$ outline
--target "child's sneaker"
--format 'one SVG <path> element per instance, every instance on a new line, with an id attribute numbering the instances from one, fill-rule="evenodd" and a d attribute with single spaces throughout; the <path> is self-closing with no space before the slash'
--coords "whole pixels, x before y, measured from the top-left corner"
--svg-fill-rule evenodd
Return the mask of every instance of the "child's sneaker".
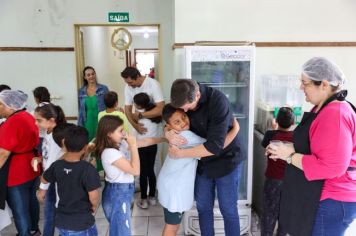
<path id="1" fill-rule="evenodd" d="M 149 205 L 155 206 L 157 203 L 157 201 L 155 197 L 148 197 L 148 201 Z"/>
<path id="2" fill-rule="evenodd" d="M 143 199 L 139 200 L 136 204 L 139 208 L 143 209 L 147 209 L 148 208 L 148 204 L 147 199 Z"/>

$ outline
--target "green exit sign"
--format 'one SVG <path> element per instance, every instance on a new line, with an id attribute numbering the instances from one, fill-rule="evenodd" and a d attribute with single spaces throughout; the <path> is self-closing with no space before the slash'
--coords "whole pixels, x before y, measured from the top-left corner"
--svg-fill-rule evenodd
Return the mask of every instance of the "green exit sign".
<path id="1" fill-rule="evenodd" d="M 109 12 L 108 14 L 108 18 L 109 22 L 129 22 L 129 13 L 127 12 Z"/>

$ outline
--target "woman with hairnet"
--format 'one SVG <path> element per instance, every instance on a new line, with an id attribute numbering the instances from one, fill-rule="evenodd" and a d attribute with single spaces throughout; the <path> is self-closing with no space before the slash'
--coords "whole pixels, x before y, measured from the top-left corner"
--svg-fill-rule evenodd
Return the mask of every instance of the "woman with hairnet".
<path id="1" fill-rule="evenodd" d="M 39 138 L 38 129 L 35 123 L 33 116 L 25 110 L 27 95 L 20 91 L 14 90 L 5 90 L 0 93 L 0 116 L 5 117 L 6 121 L 0 126 L 0 206 L 3 209 L 6 200 L 12 211 L 16 228 L 19 236 L 40 235 L 38 226 L 39 216 L 39 205 L 36 196 L 36 190 L 39 173 L 34 171 L 31 165 L 31 161 L 34 156 L 34 148 L 39 144 Z"/>
<path id="2" fill-rule="evenodd" d="M 301 122 L 294 132 L 293 137 L 293 146 L 282 145 L 276 146 L 270 143 L 265 153 L 270 154 L 270 158 L 285 160 L 288 164 L 286 170 L 282 189 L 280 217 L 280 222 L 290 235 L 294 236 L 321 235 L 327 235 L 338 236 L 343 235 L 350 224 L 356 217 L 356 111 L 353 105 L 345 101 L 347 90 L 341 90 L 341 86 L 345 81 L 344 73 L 332 62 L 322 57 L 316 57 L 307 61 L 303 66 L 300 89 L 304 91 L 307 101 L 314 105 L 311 112 L 305 112 Z"/>

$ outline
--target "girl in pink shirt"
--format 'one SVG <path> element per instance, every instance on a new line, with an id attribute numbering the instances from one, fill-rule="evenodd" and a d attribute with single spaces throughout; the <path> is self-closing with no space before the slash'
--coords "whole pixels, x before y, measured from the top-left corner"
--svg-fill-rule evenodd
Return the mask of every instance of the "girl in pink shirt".
<path id="1" fill-rule="evenodd" d="M 301 89 L 305 92 L 306 100 L 315 106 L 310 113 L 306 112 L 300 124 L 294 132 L 293 141 L 294 147 L 283 145 L 276 146 L 271 144 L 267 148 L 266 153 L 270 154 L 270 158 L 285 160 L 288 164 L 285 174 L 284 185 L 285 192 L 282 189 L 281 212 L 281 218 L 285 218 L 282 222 L 290 235 L 343 235 L 349 225 L 356 217 L 356 109 L 344 99 L 348 93 L 340 88 L 345 79 L 341 70 L 334 63 L 324 58 L 316 57 L 311 59 L 304 64 L 301 79 Z"/>

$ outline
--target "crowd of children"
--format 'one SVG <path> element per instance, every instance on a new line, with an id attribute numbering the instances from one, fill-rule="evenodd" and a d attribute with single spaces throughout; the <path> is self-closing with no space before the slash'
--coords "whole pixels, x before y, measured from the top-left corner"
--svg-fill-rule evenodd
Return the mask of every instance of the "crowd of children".
<path id="1" fill-rule="evenodd" d="M 41 181 L 37 195 L 39 201 L 44 202 L 44 222 L 43 235 L 54 235 L 56 227 L 62 236 L 75 232 L 79 235 L 98 235 L 93 214 L 98 204 L 99 198 L 100 178 L 96 169 L 89 163 L 83 160 L 88 151 L 89 136 L 86 129 L 66 122 L 63 110 L 50 102 L 50 95 L 46 87 L 38 87 L 33 92 L 37 106 L 33 112 L 36 124 L 41 133 L 40 154 L 32 158 L 31 165 L 35 172 L 43 170 Z M 105 216 L 109 222 L 110 235 L 131 235 L 131 204 L 135 190 L 134 177 L 140 175 L 141 200 L 136 204 L 140 207 L 146 209 L 148 204 L 155 205 L 156 179 L 153 168 L 157 150 L 157 143 L 165 141 L 157 132 L 157 126 L 163 119 L 165 123 L 165 129 L 178 131 L 188 142 L 183 148 L 196 146 L 207 141 L 188 130 L 190 126 L 189 118 L 183 110 L 174 108 L 171 104 L 166 104 L 163 109 L 162 117 L 144 118 L 140 121 L 148 131 L 143 134 L 136 132 L 134 136 L 129 133 L 129 123 L 122 109 L 118 108 L 118 96 L 116 92 L 110 91 L 103 96 L 106 109 L 98 113 L 98 126 L 93 145 L 90 149 L 102 163 L 105 175 L 105 182 L 102 194 L 102 205 Z M 198 159 L 189 157 L 176 159 L 167 156 L 157 179 L 157 186 L 159 202 L 163 207 L 165 224 L 162 236 L 176 235 L 182 219 L 182 214 L 193 206 L 194 196 L 194 182 Z M 278 220 L 278 209 L 283 173 L 286 165 L 284 161 L 267 159 L 266 178 L 263 197 L 262 235 L 272 235 L 275 225 Z M 277 128 L 266 133 L 261 145 L 265 147 L 272 141 L 279 140 L 285 142 L 292 142 L 292 133 L 289 128 L 294 124 L 293 112 L 289 107 L 284 107 L 279 110 L 276 120 Z M 141 113 L 153 109 L 155 104 L 147 93 L 138 93 L 133 97 L 135 112 Z M 225 141 L 225 146 L 229 144 L 240 129 L 236 121 L 233 128 L 228 134 Z M 283 236 L 283 229 L 279 229 L 278 234 Z"/>
<path id="2" fill-rule="evenodd" d="M 31 161 L 31 166 L 35 172 L 43 171 L 37 195 L 38 200 L 44 203 L 44 222 L 43 235 L 54 235 L 55 227 L 64 236 L 74 232 L 80 235 L 98 235 L 93 214 L 97 207 L 99 199 L 100 178 L 97 170 L 89 163 L 83 159 L 88 152 L 89 135 L 87 129 L 66 122 L 63 110 L 50 102 L 48 89 L 39 86 L 33 91 L 37 106 L 33 113 L 37 127 L 42 131 L 41 154 L 33 157 Z M 148 130 L 144 135 L 136 132 L 135 136 L 129 133 L 128 121 L 123 111 L 118 108 L 118 96 L 116 92 L 110 91 L 103 96 L 106 109 L 98 114 L 98 126 L 92 150 L 102 163 L 105 175 L 105 182 L 102 194 L 102 205 L 105 216 L 109 222 L 110 235 L 131 235 L 131 204 L 135 190 L 134 177 L 140 175 L 141 199 L 137 204 L 141 208 L 147 208 L 149 203 L 155 205 L 156 181 L 153 166 L 157 148 L 156 144 L 165 141 L 163 137 L 158 137 L 157 126 L 163 119 L 165 123 L 165 129 L 178 131 L 188 142 L 183 148 L 196 146 L 207 141 L 188 130 L 190 126 L 189 118 L 183 110 L 174 108 L 171 104 L 165 104 L 161 117 L 140 120 Z M 162 236 L 176 235 L 182 219 L 182 214 L 193 206 L 194 196 L 194 182 L 198 159 L 189 157 L 177 159 L 171 158 L 168 154 L 158 177 L 157 186 L 159 202 L 163 206 L 165 224 Z M 262 227 L 263 235 L 272 235 L 276 223 L 278 219 L 278 208 L 280 196 L 280 189 L 285 165 L 285 161 L 268 159 L 263 199 L 264 205 L 262 219 Z M 279 110 L 277 118 L 277 129 L 266 132 L 262 145 L 266 147 L 271 141 L 279 140 L 285 142 L 292 142 L 292 133 L 289 128 L 294 124 L 293 112 L 289 107 L 284 107 Z M 144 112 L 153 109 L 155 105 L 151 98 L 145 93 L 138 93 L 133 98 L 136 112 Z M 225 141 L 225 146 L 229 144 L 239 131 L 239 124 L 235 121 L 233 129 L 229 131 Z M 279 229 L 279 235 L 283 235 L 283 229 Z M 147 197 L 147 182 L 149 186 L 149 192 Z M 152 149 L 151 153 L 147 148 Z"/>
<path id="3" fill-rule="evenodd" d="M 43 235 L 53 236 L 56 228 L 62 236 L 69 235 L 74 232 L 78 235 L 98 235 L 93 214 L 98 204 L 99 198 L 100 178 L 96 169 L 83 159 L 88 153 L 89 134 L 85 128 L 66 122 L 65 115 L 61 107 L 51 103 L 49 91 L 44 87 L 37 87 L 33 92 L 37 106 L 32 113 L 39 131 L 41 140 L 38 146 L 40 152 L 31 159 L 31 167 L 36 173 L 43 172 L 38 189 L 37 197 L 40 202 L 44 202 L 44 222 Z M 130 134 L 128 121 L 122 109 L 118 108 L 118 96 L 116 92 L 110 91 L 103 96 L 106 109 L 98 114 L 98 126 L 96 135 L 90 150 L 102 163 L 105 175 L 105 182 L 102 194 L 102 204 L 105 216 L 109 222 L 110 235 L 131 235 L 130 209 L 135 188 L 134 183 L 134 176 L 140 175 L 141 200 L 136 204 L 140 207 L 146 209 L 149 203 L 155 206 L 156 184 L 156 177 L 153 169 L 158 143 L 165 141 L 157 132 L 158 124 L 162 121 L 162 117 L 144 118 L 140 121 L 148 131 L 143 134 L 135 132 L 135 136 Z M 184 211 L 189 210 L 193 204 L 194 181 L 197 164 L 197 158 L 172 159 L 168 155 L 160 173 L 158 182 L 159 200 L 164 209 L 165 220 L 166 224 L 162 235 L 176 235 Z M 189 131 L 189 119 L 183 110 L 173 108 L 169 103 L 163 108 L 163 118 L 168 129 L 173 129 L 182 134 L 190 142 L 185 146 L 195 146 L 206 141 L 202 138 Z M 152 110 L 156 105 L 147 93 L 138 93 L 133 98 L 135 110 L 139 113 Z M 229 144 L 229 134 L 232 138 L 239 131 L 236 126 L 228 135 L 227 140 Z M 27 232 L 34 236 L 33 232 Z"/>
<path id="4" fill-rule="evenodd" d="M 143 168 L 147 174 L 142 177 L 152 182 L 150 178 L 153 165 L 142 164 L 140 169 L 139 149 L 151 147 L 166 140 L 153 131 L 149 132 L 145 135 L 137 134 L 137 138 L 129 133 L 129 125 L 123 110 L 118 108 L 118 96 L 116 92 L 110 91 L 103 96 L 106 109 L 98 114 L 98 129 L 92 146 L 88 148 L 89 136 L 86 128 L 66 122 L 65 115 L 61 107 L 51 103 L 49 91 L 44 87 L 37 87 L 33 92 L 34 97 L 37 107 L 31 112 L 33 116 L 33 123 L 41 131 L 40 142 L 35 149 L 41 150 L 32 156 L 29 168 L 35 173 L 42 173 L 40 183 L 36 185 L 38 189 L 37 198 L 40 202 L 44 202 L 44 222 L 42 234 L 50 236 L 54 235 L 56 227 L 61 236 L 72 235 L 98 235 L 93 214 L 97 207 L 99 199 L 100 178 L 96 168 L 84 159 L 90 149 L 103 164 L 105 176 L 105 185 L 102 195 L 102 204 L 105 215 L 110 224 L 110 235 L 131 235 L 130 210 L 135 188 L 134 183 L 134 176 L 140 175 Z M 135 105 L 138 111 L 147 111 L 153 108 L 154 104 L 146 93 L 135 96 Z M 0 223 L 2 228 L 11 223 L 10 216 L 4 206 L 0 212 L 2 216 Z M 22 228 L 18 235 L 41 235 L 40 230 L 26 225 L 30 228 Z M 158 119 L 145 119 L 148 130 L 162 121 Z M 153 186 L 150 182 L 150 196 L 154 198 L 156 190 L 154 175 Z M 8 86 L 2 85 L 2 90 L 10 90 L 17 93 Z M 19 220 L 16 214 L 25 214 L 14 212 L 15 223 Z M 35 212 L 34 218 L 38 220 L 40 212 Z M 25 107 L 27 94 L 21 107 Z M 151 158 L 155 159 L 155 152 Z M 0 101 L 4 104 L 4 98 Z M 38 178 L 34 178 L 35 183 Z"/>

